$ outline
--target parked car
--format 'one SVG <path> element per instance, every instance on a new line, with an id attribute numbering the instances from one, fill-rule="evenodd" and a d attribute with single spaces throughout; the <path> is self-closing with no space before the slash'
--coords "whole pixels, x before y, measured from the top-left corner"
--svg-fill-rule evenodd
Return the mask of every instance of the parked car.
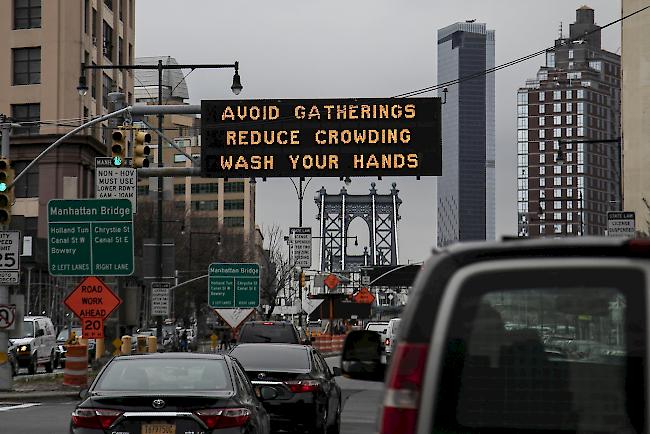
<path id="1" fill-rule="evenodd" d="M 331 372 L 325 360 L 317 350 L 307 345 L 279 344 L 240 344 L 231 351 L 230 355 L 236 358 L 242 365 L 252 383 L 258 387 L 273 386 L 278 392 L 278 396 L 274 399 L 264 401 L 264 405 L 269 413 L 273 429 L 287 429 L 292 430 L 306 429 L 310 433 L 339 434 L 342 406 L 341 390 L 333 377 L 341 374 L 338 368 Z"/>
<path id="2" fill-rule="evenodd" d="M 270 399 L 277 397 L 277 391 L 270 387 L 260 387 L 259 398 L 238 362 L 228 355 L 185 353 L 156 353 L 145 355 L 115 357 L 110 360 L 100 372 L 88 390 L 81 393 L 82 400 L 72 414 L 70 429 L 71 434 L 111 433 L 230 433 L 270 434 L 269 416 L 259 399 Z"/>
<path id="3" fill-rule="evenodd" d="M 292 323 L 281 321 L 251 321 L 244 324 L 240 330 L 238 343 L 279 343 L 302 344 L 307 342 L 301 341 L 299 332 Z"/>
<path id="4" fill-rule="evenodd" d="M 46 372 L 53 372 L 55 364 L 56 352 L 56 348 L 55 329 L 50 318 L 43 316 L 25 316 L 23 324 L 23 337 L 11 340 L 16 347 L 16 357 L 18 368 L 27 368 L 29 375 L 36 373 L 39 365 L 45 366 Z"/>
<path id="5" fill-rule="evenodd" d="M 56 349 L 55 368 L 59 366 L 65 367 L 66 353 L 67 355 L 66 343 L 70 335 L 70 330 L 75 331 L 74 332 L 76 337 L 79 339 L 83 338 L 82 333 L 82 327 L 73 327 L 70 329 L 68 327 L 61 329 L 56 339 L 57 348 Z M 87 341 L 88 351 L 88 356 L 89 362 L 95 359 L 96 347 L 96 343 L 94 339 L 90 339 Z"/>
<path id="6" fill-rule="evenodd" d="M 387 376 L 379 434 L 511 432 L 559 432 L 646 433 L 650 412 L 639 398 L 648 395 L 647 382 L 629 380 L 649 378 L 650 372 L 648 357 L 648 326 L 650 287 L 650 240 L 619 240 L 594 237 L 511 241 L 496 243 L 462 243 L 437 252 L 422 268 L 410 294 Z M 376 332 L 360 331 L 349 333 L 342 354 L 342 371 L 349 378 L 383 381 L 386 365 L 382 362 L 380 337 Z M 564 346 L 543 335 L 575 339 L 580 354 L 564 353 Z"/>

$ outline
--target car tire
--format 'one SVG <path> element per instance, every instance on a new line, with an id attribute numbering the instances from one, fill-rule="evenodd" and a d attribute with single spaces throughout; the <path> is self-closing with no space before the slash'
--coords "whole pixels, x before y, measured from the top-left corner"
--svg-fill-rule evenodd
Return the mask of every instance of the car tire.
<path id="1" fill-rule="evenodd" d="M 45 363 L 45 369 L 47 373 L 52 373 L 54 369 L 54 365 L 55 359 L 53 351 L 50 355 L 48 362 Z"/>
<path id="2" fill-rule="evenodd" d="M 339 402 L 339 405 L 334 423 L 327 428 L 327 434 L 340 434 L 341 416 L 341 406 Z"/>
<path id="3" fill-rule="evenodd" d="M 33 375 L 36 373 L 37 369 L 37 354 L 35 353 L 32 357 L 30 365 L 28 367 L 28 373 L 29 375 Z"/>

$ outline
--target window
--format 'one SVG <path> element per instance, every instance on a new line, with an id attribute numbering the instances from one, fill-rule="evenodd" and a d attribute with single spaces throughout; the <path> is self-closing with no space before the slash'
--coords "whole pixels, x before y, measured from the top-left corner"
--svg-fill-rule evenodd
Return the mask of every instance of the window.
<path id="1" fill-rule="evenodd" d="M 545 153 L 544 155 L 543 153 L 539 155 L 539 164 L 545 164 Z"/>
<path id="2" fill-rule="evenodd" d="M 113 56 L 113 30 L 107 22 L 103 20 L 103 54 L 107 59 L 112 60 Z"/>
<path id="3" fill-rule="evenodd" d="M 518 92 L 518 96 L 517 101 L 519 105 L 524 105 L 528 104 L 528 93 L 525 91 L 521 92 Z"/>
<path id="4" fill-rule="evenodd" d="M 568 137 L 572 137 L 573 135 L 573 129 L 571 128 L 566 128 L 565 133 L 567 138 Z"/>
<path id="5" fill-rule="evenodd" d="M 539 137 L 540 139 L 544 139 L 545 137 L 545 131 L 544 129 L 540 129 L 539 132 Z"/>
<path id="6" fill-rule="evenodd" d="M 244 192 L 244 182 L 225 182 L 224 185 L 224 192 L 226 193 L 239 192 Z"/>
<path id="7" fill-rule="evenodd" d="M 96 85 L 97 81 L 97 69 L 92 69 L 90 74 L 91 76 L 91 96 L 96 99 L 97 97 Z M 96 66 L 96 62 L 92 62 L 92 66 Z"/>
<path id="8" fill-rule="evenodd" d="M 539 174 L 541 175 L 545 175 L 545 167 L 540 167 L 539 170 Z"/>
<path id="9" fill-rule="evenodd" d="M 555 212 L 554 214 L 554 218 L 552 219 L 557 220 L 562 220 L 562 213 Z"/>
<path id="10" fill-rule="evenodd" d="M 567 165 L 566 169 L 566 173 L 570 174 L 573 173 L 573 165 Z"/>
<path id="11" fill-rule="evenodd" d="M 590 61 L 589 63 L 589 67 L 595 70 L 600 72 L 602 69 L 602 65 L 601 61 Z"/>
<path id="12" fill-rule="evenodd" d="M 573 184 L 573 178 L 572 176 L 568 176 L 567 179 L 567 185 L 572 186 Z"/>
<path id="13" fill-rule="evenodd" d="M 528 106 L 526 105 L 518 105 L 518 115 L 519 117 L 523 117 L 528 116 Z"/>
<path id="14" fill-rule="evenodd" d="M 112 11 L 113 9 L 113 0 L 104 0 L 104 4 L 108 7 L 108 9 Z"/>
<path id="15" fill-rule="evenodd" d="M 560 113 L 562 110 L 562 104 L 560 103 L 555 103 L 554 106 L 554 112 L 556 113 Z"/>
<path id="16" fill-rule="evenodd" d="M 544 91 L 540 91 L 539 94 L 539 101 L 544 101 L 545 99 L 545 93 Z"/>
<path id="17" fill-rule="evenodd" d="M 554 186 L 561 186 L 562 184 L 562 179 L 563 178 L 555 176 L 557 177 L 554 177 Z"/>
<path id="18" fill-rule="evenodd" d="M 518 153 L 520 154 L 524 154 L 528 153 L 528 143 L 526 142 L 518 142 Z"/>
<path id="19" fill-rule="evenodd" d="M 243 227 L 244 225 L 244 217 L 242 216 L 239 216 L 235 217 L 224 217 L 224 225 L 227 227 Z"/>
<path id="20" fill-rule="evenodd" d="M 566 124 L 571 125 L 573 122 L 573 117 L 572 115 L 569 115 L 565 116 L 565 118 Z"/>
<path id="21" fill-rule="evenodd" d="M 584 99 L 585 97 L 585 93 L 584 89 L 580 89 L 578 90 L 577 91 L 577 99 Z"/>
<path id="22" fill-rule="evenodd" d="M 554 168 L 554 174 L 561 174 L 562 170 L 562 167 L 558 165 L 555 165 Z"/>
<path id="23" fill-rule="evenodd" d="M 566 111 L 570 113 L 573 111 L 573 107 L 572 109 L 573 104 L 571 103 L 566 103 Z"/>
<path id="24" fill-rule="evenodd" d="M 192 194 L 200 194 L 217 193 L 218 191 L 218 183 L 214 182 L 215 183 L 210 183 L 192 184 L 191 189 Z"/>
<path id="25" fill-rule="evenodd" d="M 89 20 L 89 12 L 90 8 L 89 4 L 89 0 L 84 0 L 84 19 L 83 17 L 84 25 L 84 33 L 88 34 L 89 28 L 88 24 Z"/>
<path id="26" fill-rule="evenodd" d="M 560 138 L 562 136 L 561 131 L 562 133 L 562 129 L 560 128 L 555 128 L 554 131 L 554 137 L 556 138 Z"/>
<path id="27" fill-rule="evenodd" d="M 224 200 L 224 210 L 243 210 L 244 208 L 244 200 L 242 199 L 240 200 Z"/>
<path id="28" fill-rule="evenodd" d="M 518 118 L 518 128 L 521 129 L 527 129 L 528 127 L 528 118 L 526 117 L 522 118 Z"/>
<path id="29" fill-rule="evenodd" d="M 546 184 L 545 179 L 546 178 L 540 178 L 539 181 L 539 186 L 541 187 L 545 187 Z"/>
<path id="30" fill-rule="evenodd" d="M 584 128 L 580 127 L 581 128 L 577 128 L 577 136 L 582 137 L 584 136 Z"/>
<path id="31" fill-rule="evenodd" d="M 573 232 L 572 225 L 573 224 L 567 224 L 567 233 L 571 233 Z M 569 220 L 571 219 L 566 219 Z"/>
<path id="32" fill-rule="evenodd" d="M 214 200 L 207 200 L 205 201 L 201 200 L 199 201 L 192 201 L 192 209 L 198 211 L 210 211 L 217 210 L 218 208 L 218 201 Z"/>
<path id="33" fill-rule="evenodd" d="M 29 48 L 18 48 L 12 49 L 13 61 L 13 85 L 22 85 L 39 84 L 41 81 L 41 47 L 31 47 Z"/>
<path id="34" fill-rule="evenodd" d="M 15 105 L 11 105 L 12 115 L 13 120 L 18 123 L 40 121 L 40 104 L 17 104 Z M 22 134 L 29 135 L 39 133 L 39 124 L 30 124 L 24 127 L 16 128 L 15 127 L 14 134 L 18 135 Z"/>
<path id="35" fill-rule="evenodd" d="M 562 201 L 554 201 L 554 209 L 557 210 L 562 209 Z"/>
<path id="36" fill-rule="evenodd" d="M 562 225 L 560 224 L 554 224 L 554 233 L 557 234 L 562 234 Z"/>
<path id="37" fill-rule="evenodd" d="M 568 49 L 568 58 L 570 59 L 574 59 L 574 50 L 570 49 L 569 51 Z"/>
<path id="38" fill-rule="evenodd" d="M 575 65 L 573 61 L 569 61 L 568 64 L 568 69 L 574 69 Z"/>
<path id="39" fill-rule="evenodd" d="M 545 106 L 544 104 L 540 104 L 539 107 L 539 112 L 540 114 L 544 114 L 545 112 Z"/>
<path id="40" fill-rule="evenodd" d="M 41 0 L 14 0 L 14 29 L 18 30 L 22 29 L 41 28 Z"/>
<path id="41" fill-rule="evenodd" d="M 545 142 L 540 142 L 539 145 L 539 150 L 540 152 L 545 151 Z"/>
<path id="42" fill-rule="evenodd" d="M 566 99 L 571 100 L 572 98 L 572 90 L 569 90 L 565 91 L 565 93 Z"/>
<path id="43" fill-rule="evenodd" d="M 97 46 L 97 10 L 93 8 L 92 11 L 92 21 L 91 25 L 92 31 L 92 39 L 93 45 Z"/>
<path id="44" fill-rule="evenodd" d="M 541 199 L 545 199 L 546 197 L 546 191 L 544 190 L 540 190 L 539 194 L 539 198 Z"/>
<path id="45" fill-rule="evenodd" d="M 568 162 L 572 162 L 573 160 L 573 153 L 571 152 L 567 152 L 566 155 L 566 161 Z"/>
<path id="46" fill-rule="evenodd" d="M 186 187 L 184 183 L 182 184 L 174 184 L 174 194 L 176 195 L 180 195 L 185 194 L 186 188 Z"/>
<path id="47" fill-rule="evenodd" d="M 125 21 L 124 20 L 126 5 L 126 1 L 128 0 L 119 0 L 119 18 L 121 21 Z"/>
<path id="48" fill-rule="evenodd" d="M 554 100 L 560 100 L 561 98 L 562 92 L 560 91 L 553 91 L 553 96 Z"/>
<path id="49" fill-rule="evenodd" d="M 15 197 L 21 198 L 34 197 L 39 197 L 39 172 L 37 166 L 34 166 L 16 182 L 14 189 Z M 21 173 L 30 161 L 14 161 L 13 163 L 14 169 L 16 173 Z M 15 132 L 19 132 L 16 128 Z"/>
<path id="50" fill-rule="evenodd" d="M 554 121 L 554 125 L 561 125 L 562 121 L 562 117 L 557 115 L 553 117 Z"/>
<path id="51" fill-rule="evenodd" d="M 562 190 L 561 188 L 558 188 L 554 189 L 554 197 L 559 198 L 557 197 L 562 197 Z"/>
<path id="52" fill-rule="evenodd" d="M 113 91 L 112 90 L 113 86 L 113 81 L 108 75 L 104 73 L 103 75 L 102 92 L 102 103 L 104 108 L 108 109 L 108 94 Z"/>
<path id="53" fill-rule="evenodd" d="M 186 161 L 187 159 L 187 157 L 185 155 L 181 154 L 174 154 L 174 163 L 181 163 Z"/>
<path id="54" fill-rule="evenodd" d="M 554 68 L 555 66 L 555 53 L 552 51 L 548 51 L 546 54 L 546 66 L 549 68 Z"/>
<path id="55" fill-rule="evenodd" d="M 124 64 L 124 42 L 122 37 L 118 37 L 118 64 Z"/>
<path id="56" fill-rule="evenodd" d="M 545 225 L 540 225 L 539 228 L 539 232 L 540 234 L 544 234 L 545 232 Z M 540 220 L 544 218 L 544 215 L 539 216 L 541 217 Z"/>
<path id="57" fill-rule="evenodd" d="M 528 166 L 528 156 L 526 155 L 518 155 L 518 166 L 522 167 L 527 166 Z"/>
<path id="58" fill-rule="evenodd" d="M 540 127 L 545 126 L 545 118 L 544 116 L 540 116 L 539 119 L 539 125 Z"/>
<path id="59" fill-rule="evenodd" d="M 646 302 L 642 272 L 629 268 L 574 267 L 556 270 L 536 269 L 475 273 L 460 284 L 456 303 L 447 322 L 449 327 L 440 348 L 432 348 L 430 357 L 441 357 L 440 384 L 431 432 L 617 432 L 643 432 L 646 414 L 629 404 L 644 393 L 644 381 L 629 382 L 636 375 L 645 380 L 647 320 L 644 315 Z M 455 399 L 445 399 L 452 392 Z M 603 380 L 610 385 L 603 387 Z"/>

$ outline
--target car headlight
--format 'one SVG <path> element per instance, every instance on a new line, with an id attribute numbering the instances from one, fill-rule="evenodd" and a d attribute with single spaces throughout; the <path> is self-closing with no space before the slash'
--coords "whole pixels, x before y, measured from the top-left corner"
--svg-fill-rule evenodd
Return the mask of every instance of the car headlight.
<path id="1" fill-rule="evenodd" d="M 23 345 L 19 347 L 19 351 L 22 352 L 26 352 L 30 350 L 29 345 Z"/>

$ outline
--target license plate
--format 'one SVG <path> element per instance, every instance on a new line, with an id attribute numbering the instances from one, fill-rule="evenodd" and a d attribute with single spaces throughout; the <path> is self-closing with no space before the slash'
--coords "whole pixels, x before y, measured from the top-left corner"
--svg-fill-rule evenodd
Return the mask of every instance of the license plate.
<path id="1" fill-rule="evenodd" d="M 176 434 L 176 426 L 171 424 L 164 424 L 157 423 L 153 424 L 142 424 L 141 434 Z"/>

